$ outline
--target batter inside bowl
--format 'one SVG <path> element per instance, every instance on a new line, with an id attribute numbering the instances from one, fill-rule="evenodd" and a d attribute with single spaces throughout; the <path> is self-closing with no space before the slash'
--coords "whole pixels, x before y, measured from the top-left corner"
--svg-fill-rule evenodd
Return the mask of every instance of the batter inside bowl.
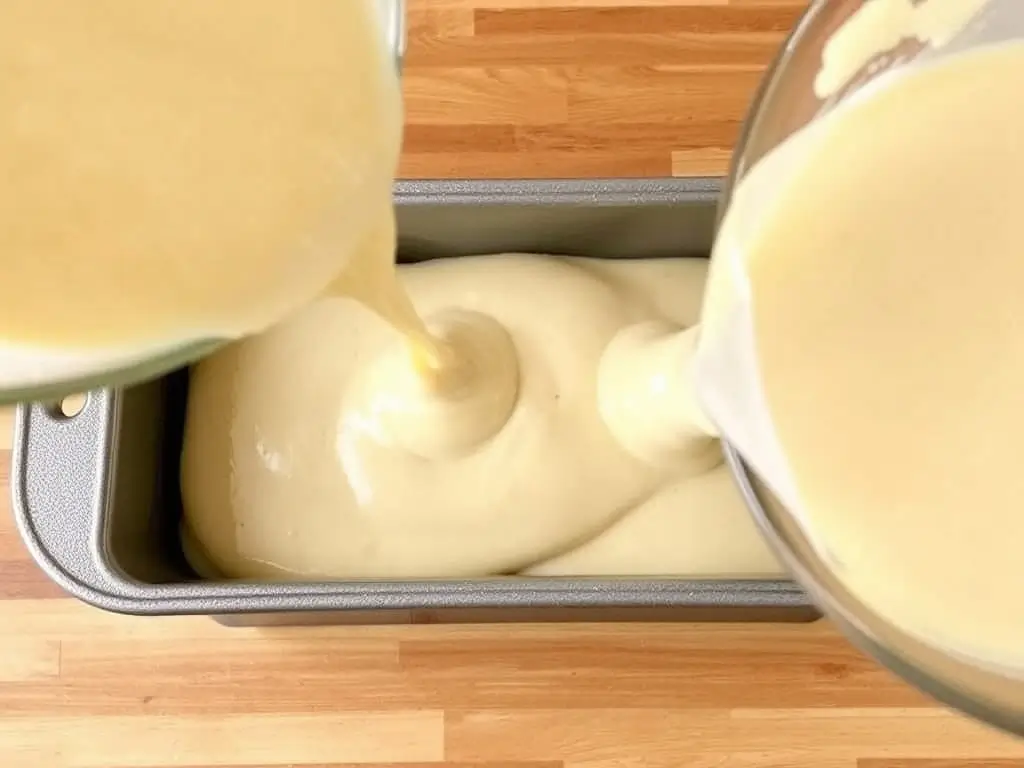
<path id="1" fill-rule="evenodd" d="M 1024 170 L 1024 107 L 1016 95 L 1024 81 L 1024 44 L 1018 41 L 982 46 L 888 72 L 782 143 L 758 161 L 736 190 L 714 250 L 723 275 L 747 274 L 741 289 L 749 299 L 757 374 L 784 472 L 763 478 L 777 488 L 823 561 L 866 609 L 902 631 L 945 652 L 1018 677 L 1024 674 L 1024 611 L 1021 607 L 1020 541 L 1024 538 L 1024 483 L 1017 458 L 1024 425 L 1024 315 L 1020 177 Z M 963 20 L 977 3 L 932 2 L 902 5 L 909 20 L 931 8 L 962 9 L 950 19 Z M 723 281 L 722 297 L 736 289 Z"/>
<path id="2" fill-rule="evenodd" d="M 309 0 L 283 4 L 275 0 L 97 0 L 72 4 L 61 0 L 5 0 L 0 5 L 0 255 L 4 278 L 0 286 L 0 389 L 82 376 L 196 341 L 234 338 L 264 329 L 322 292 L 343 269 L 390 268 L 394 250 L 365 247 L 375 231 L 387 231 L 392 217 L 390 193 L 401 140 L 402 110 L 392 51 L 387 51 L 375 0 Z"/>

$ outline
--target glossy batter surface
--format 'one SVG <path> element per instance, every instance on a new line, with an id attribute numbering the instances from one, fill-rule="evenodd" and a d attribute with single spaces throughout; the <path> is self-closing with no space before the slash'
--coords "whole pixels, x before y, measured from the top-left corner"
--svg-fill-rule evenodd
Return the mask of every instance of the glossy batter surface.
<path id="1" fill-rule="evenodd" d="M 667 485 L 698 477 L 722 462 L 716 440 L 677 432 L 664 461 L 632 454 L 603 421 L 608 399 L 630 395 L 628 383 L 602 389 L 600 372 L 609 346 L 625 332 L 655 322 L 679 331 L 697 321 L 706 269 L 705 260 L 607 261 L 514 254 L 444 260 L 400 268 L 401 280 L 430 331 L 454 350 L 459 364 L 438 381 L 422 377 L 401 336 L 357 302 L 325 298 L 264 335 L 240 343 L 197 366 L 192 377 L 182 479 L 189 538 L 219 573 L 261 578 L 455 577 L 512 572 L 571 549 L 642 510 Z M 758 539 L 749 520 L 736 515 L 738 496 L 719 471 L 707 490 L 694 492 L 679 511 L 689 537 L 683 552 L 705 549 L 689 566 L 697 572 L 765 572 L 764 548 L 740 543 Z M 617 573 L 624 562 L 619 556 L 586 560 L 596 572 Z M 668 538 L 680 532 L 668 507 L 660 502 L 661 534 Z M 685 556 L 673 562 L 676 569 L 688 569 Z M 646 431 L 636 442 L 655 445 Z M 718 529 L 700 537 L 701 524 Z M 635 430 L 652 429 L 641 420 Z"/>

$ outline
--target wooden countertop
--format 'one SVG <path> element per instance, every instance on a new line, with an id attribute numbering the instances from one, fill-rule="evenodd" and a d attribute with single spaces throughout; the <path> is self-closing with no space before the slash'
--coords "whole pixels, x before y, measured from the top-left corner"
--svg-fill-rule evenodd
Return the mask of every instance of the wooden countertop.
<path id="1" fill-rule="evenodd" d="M 428 768 L 1004 768 L 1024 765 L 1024 745 L 937 707 L 854 650 L 823 621 L 813 625 L 616 625 L 228 630 L 202 618 L 139 619 L 108 615 L 65 598 L 31 565 L 7 514 L 0 514 L 0 767 L 9 768 L 204 766 L 342 766 Z M 408 177 L 641 176 L 721 173 L 758 74 L 804 3 L 798 0 L 410 0 L 410 39 L 406 78 L 409 129 L 402 173 Z M 0 481 L 8 483 L 6 451 Z"/>

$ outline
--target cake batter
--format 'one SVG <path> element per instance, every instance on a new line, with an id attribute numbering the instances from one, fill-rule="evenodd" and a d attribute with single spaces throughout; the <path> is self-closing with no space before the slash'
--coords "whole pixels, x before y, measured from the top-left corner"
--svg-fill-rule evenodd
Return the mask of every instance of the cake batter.
<path id="1" fill-rule="evenodd" d="M 134 359 L 200 339 L 232 338 L 259 331 L 305 304 L 347 267 L 350 273 L 393 263 L 394 246 L 366 247 L 368 241 L 393 227 L 390 194 L 401 138 L 400 88 L 373 0 L 309 0 L 286 4 L 272 0 L 98 0 L 70 3 L 59 0 L 6 0 L 0 4 L 0 208 L 0 362 L 0 386 L 34 383 L 101 370 L 113 360 Z M 340 285 L 359 284 L 350 274 Z"/>
<path id="2" fill-rule="evenodd" d="M 530 567 L 525 573 L 541 576 L 678 576 L 700 578 L 784 578 L 785 572 L 758 531 L 728 469 L 723 464 L 705 472 L 671 481 L 609 528 L 572 551 Z"/>
<path id="3" fill-rule="evenodd" d="M 935 645 L 989 663 L 1024 669 L 1024 610 L 1021 606 L 1024 477 L 1017 457 L 1024 428 L 1024 303 L 1020 187 L 1024 172 L 1024 107 L 1018 97 L 1024 78 L 1024 44 L 1012 43 L 968 52 L 881 77 L 766 156 L 739 185 L 715 252 L 743 254 L 752 306 L 757 361 L 772 422 L 795 482 L 800 516 L 813 540 L 854 594 L 891 623 Z M 921 8 L 950 4 L 952 0 L 928 0 Z"/>
<path id="4" fill-rule="evenodd" d="M 624 421 L 613 433 L 601 415 L 616 410 L 615 400 L 651 389 L 651 381 L 671 379 L 683 358 L 648 368 L 646 374 L 603 387 L 600 373 L 614 342 L 652 324 L 680 331 L 697 321 L 706 270 L 706 260 L 608 261 L 513 254 L 445 260 L 401 267 L 402 281 L 431 332 L 445 344 L 458 362 L 438 377 L 423 377 L 401 336 L 360 305 L 346 299 L 323 299 L 262 336 L 245 340 L 201 363 L 192 374 L 182 470 L 187 538 L 220 575 L 254 578 L 460 577 L 512 572 L 572 548 L 600 534 L 670 484 L 687 481 L 722 463 L 717 441 L 697 432 L 667 430 L 652 441 L 651 418 L 640 409 L 632 433 Z M 694 532 L 698 516 L 715 532 L 682 543 L 674 565 L 688 572 L 714 568 L 763 572 L 766 563 L 751 522 L 736 515 L 738 494 L 720 479 L 705 491 L 682 491 L 681 525 Z M 665 538 L 677 533 L 663 502 L 654 504 Z M 623 560 L 587 560 L 616 573 Z M 646 447 L 642 454 L 632 452 L 621 440 Z M 635 345 L 624 360 L 644 350 Z"/>

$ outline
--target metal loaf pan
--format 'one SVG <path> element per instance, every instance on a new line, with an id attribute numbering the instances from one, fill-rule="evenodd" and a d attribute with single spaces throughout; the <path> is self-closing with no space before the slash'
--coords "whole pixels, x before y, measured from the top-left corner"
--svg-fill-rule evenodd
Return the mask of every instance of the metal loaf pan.
<path id="1" fill-rule="evenodd" d="M 92 391 L 84 410 L 72 418 L 63 417 L 57 408 L 40 404 L 20 407 L 16 428 L 13 477 L 14 511 L 23 537 L 40 566 L 72 595 L 103 609 L 141 615 L 208 614 L 228 624 L 252 625 L 316 623 L 581 620 L 811 620 L 818 615 L 801 589 L 793 583 L 737 580 L 496 578 L 450 581 L 358 581 L 338 583 L 252 583 L 199 580 L 186 564 L 179 541 L 178 464 L 187 384 L 185 371 L 130 389 Z M 396 187 L 401 260 L 507 251 L 577 254 L 608 258 L 702 256 L 709 252 L 720 184 L 717 179 L 633 181 L 400 182 Z"/>

